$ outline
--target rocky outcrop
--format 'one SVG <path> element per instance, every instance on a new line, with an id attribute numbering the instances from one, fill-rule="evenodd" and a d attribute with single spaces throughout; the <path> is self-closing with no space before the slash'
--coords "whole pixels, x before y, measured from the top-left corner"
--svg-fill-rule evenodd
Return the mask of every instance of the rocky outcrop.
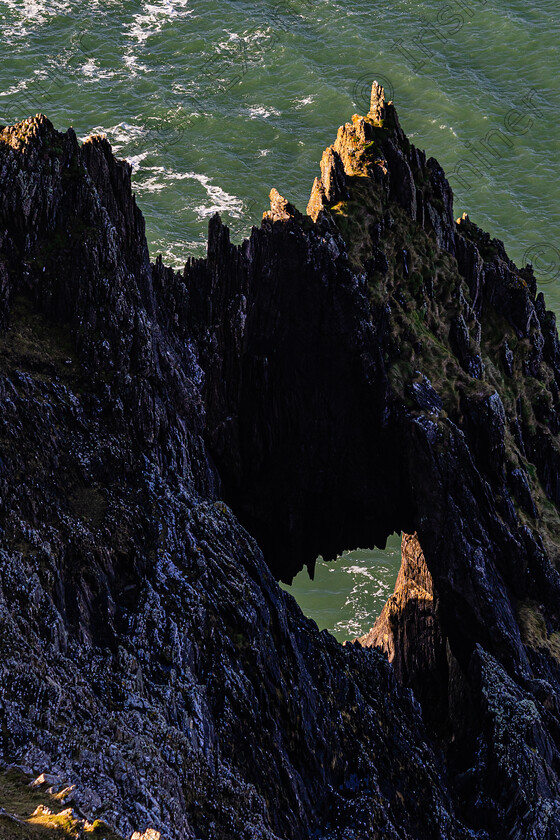
<path id="1" fill-rule="evenodd" d="M 426 157 L 405 139 L 392 106 L 386 102 L 383 127 L 370 117 L 355 117 L 339 130 L 333 149 L 343 163 L 349 197 L 328 202 L 323 184 L 315 228 L 291 219 L 262 225 L 239 250 L 232 248 L 218 220 L 210 228 L 210 260 L 188 268 L 185 277 L 193 292 L 191 313 L 205 375 L 206 439 L 224 482 L 224 492 L 243 523 L 257 538 L 274 573 L 287 581 L 318 554 L 331 559 L 350 545 L 380 545 L 393 530 L 416 533 L 432 583 L 433 611 L 419 615 L 420 603 L 410 598 L 418 582 L 405 563 L 395 603 L 390 604 L 391 628 L 380 647 L 394 650 L 397 673 L 424 703 L 425 717 L 444 748 L 461 817 L 473 828 L 494 836 L 529 837 L 534 830 L 551 839 L 559 833 L 556 726 L 558 606 L 559 602 L 557 481 L 559 368 L 554 316 L 546 311 L 530 267 L 516 268 L 503 249 L 466 218 L 453 222 L 451 190 L 437 162 Z M 532 711 L 529 717 L 512 716 L 510 697 Z M 227 289 L 222 308 L 210 310 L 216 289 Z M 236 330 L 222 330 L 222 311 Z"/>
<path id="2" fill-rule="evenodd" d="M 306 217 L 274 190 L 269 213 L 241 246 L 233 246 L 218 216 L 210 222 L 207 259 L 189 261 L 182 276 L 149 259 L 142 218 L 131 192 L 129 166 L 114 159 L 107 141 L 97 137 L 80 147 L 71 131 L 60 135 L 43 116 L 0 131 L 0 708 L 2 761 L 75 787 L 73 801 L 82 818 L 102 818 L 121 834 L 161 832 L 162 840 L 185 838 L 372 838 L 556 838 L 560 832 L 560 733 L 559 421 L 560 353 L 554 317 L 546 308 L 529 266 L 518 270 L 502 248 L 467 218 L 454 222 L 451 191 L 439 164 L 409 143 L 378 86 L 368 116 L 353 116 L 325 155 Z M 382 545 L 393 531 L 405 532 L 403 565 L 395 593 L 366 643 L 341 646 L 306 619 L 275 579 L 289 580 L 304 566 L 357 545 Z"/>
<path id="3" fill-rule="evenodd" d="M 376 124 L 381 125 L 384 120 L 386 115 L 385 100 L 385 92 L 383 87 L 375 80 L 372 85 L 370 104 L 370 109 L 367 116 Z"/>
<path id="4" fill-rule="evenodd" d="M 200 367 L 202 334 L 191 326 L 194 310 L 202 307 L 199 288 L 158 263 L 150 267 L 142 220 L 131 192 L 129 166 L 113 158 L 106 140 L 94 139 L 79 147 L 72 132 L 61 136 L 44 117 L 0 132 L 1 272 L 7 283 L 0 341 L 1 447 L 0 474 L 0 706 L 2 761 L 35 776 L 45 772 L 61 789 L 74 786 L 72 807 L 85 818 L 106 820 L 123 836 L 160 832 L 163 838 L 247 838 L 370 837 L 379 831 L 413 837 L 466 837 L 453 813 L 437 747 L 430 744 L 419 709 L 380 653 L 342 647 L 303 617 L 292 598 L 279 589 L 252 537 L 244 530 L 224 502 L 222 480 L 204 439 L 210 429 L 204 395 L 210 377 Z M 217 286 L 204 303 L 220 319 L 222 332 L 207 338 L 217 344 L 226 335 L 235 342 L 244 328 L 234 308 L 223 318 L 229 292 L 217 267 L 224 248 L 240 270 L 245 258 L 228 244 L 227 231 L 213 221 L 206 277 Z M 236 356 L 221 372 L 225 398 L 236 389 Z M 288 205 L 277 195 L 274 226 L 294 223 Z M 187 269 L 200 275 L 200 264 Z"/>
<path id="5" fill-rule="evenodd" d="M 0 771 L 0 837 L 10 840 L 51 840 L 55 837 L 59 840 L 101 840 L 123 840 L 122 835 L 117 835 L 104 823 L 98 820 L 91 822 L 81 817 L 72 806 L 74 788 L 62 786 L 54 776 L 42 774 L 34 780 L 19 769 L 13 768 L 7 771 Z M 134 837 L 130 840 L 161 840 L 158 834 L 153 832 L 150 836 Z"/>
<path id="6" fill-rule="evenodd" d="M 447 712 L 445 705 L 447 697 L 448 665 L 445 645 L 442 638 L 437 602 L 434 598 L 433 582 L 416 535 L 402 534 L 402 561 L 394 593 L 389 599 L 372 629 L 358 640 L 362 646 L 379 648 L 386 653 L 399 682 L 412 688 L 422 705 L 424 715 L 435 729 L 445 719 Z"/>

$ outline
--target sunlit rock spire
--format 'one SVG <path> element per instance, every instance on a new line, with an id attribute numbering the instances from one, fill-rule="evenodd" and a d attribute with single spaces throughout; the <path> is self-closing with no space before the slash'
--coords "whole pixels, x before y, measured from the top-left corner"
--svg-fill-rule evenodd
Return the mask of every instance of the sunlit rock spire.
<path id="1" fill-rule="evenodd" d="M 384 89 L 377 81 L 373 81 L 371 94 L 370 107 L 368 116 L 376 122 L 380 122 L 384 120 L 386 111 L 385 106 L 385 93 Z"/>

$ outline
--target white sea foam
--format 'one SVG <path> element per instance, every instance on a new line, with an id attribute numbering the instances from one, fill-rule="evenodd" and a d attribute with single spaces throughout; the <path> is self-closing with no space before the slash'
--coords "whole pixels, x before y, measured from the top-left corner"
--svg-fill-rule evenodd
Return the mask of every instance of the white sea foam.
<path id="1" fill-rule="evenodd" d="M 4 0 L 4 4 L 11 12 L 16 14 L 21 20 L 36 24 L 43 24 L 56 15 L 69 10 L 71 7 L 69 0 Z"/>
<path id="2" fill-rule="evenodd" d="M 442 130 L 446 130 L 450 131 L 453 135 L 453 136 L 458 137 L 458 136 L 453 127 L 443 123 L 444 124 L 439 124 L 439 128 Z M 438 124 L 438 123 L 437 119 L 430 119 L 430 122 L 435 125 Z M 408 136 L 414 136 L 412 134 Z"/>
<path id="3" fill-rule="evenodd" d="M 114 152 L 118 153 L 128 145 L 135 141 L 141 140 L 147 133 L 145 127 L 141 126 L 136 126 L 126 122 L 121 122 L 114 126 L 107 128 L 100 126 L 95 127 L 91 132 L 79 138 L 82 142 L 89 137 L 101 134 L 106 135 L 110 142 Z"/>
<path id="4" fill-rule="evenodd" d="M 248 30 L 240 34 L 225 30 L 228 36 L 227 40 L 219 42 L 217 46 L 217 52 L 223 54 L 225 53 L 230 54 L 233 50 L 238 54 L 240 49 L 240 44 L 253 46 L 260 44 L 265 44 L 270 38 L 272 34 L 272 30 L 270 26 Z M 259 58 L 258 54 L 247 55 L 247 58 L 255 60 Z"/>
<path id="5" fill-rule="evenodd" d="M 191 15 L 194 11 L 188 8 L 190 0 L 160 0 L 160 2 L 154 3 L 142 3 L 142 12 L 136 15 L 127 34 L 138 43 L 143 44 L 150 37 L 158 33 L 163 27 L 168 20 L 180 16 Z"/>
<path id="6" fill-rule="evenodd" d="M 137 48 L 144 49 L 147 40 L 160 32 L 166 23 L 174 18 L 189 16 L 194 12 L 188 8 L 190 0 L 159 0 L 161 2 L 143 3 L 140 12 L 134 16 L 133 21 L 128 30 L 127 36 Z M 142 62 L 131 44 L 124 50 L 123 61 L 132 76 L 151 72 L 149 66 Z"/>
<path id="7" fill-rule="evenodd" d="M 14 85 L 12 85 L 4 91 L 0 91 L 0 96 L 13 96 L 22 91 L 27 89 L 28 85 L 27 80 L 23 80 Z"/>
<path id="8" fill-rule="evenodd" d="M 353 576 L 356 575 L 361 575 L 369 579 L 374 579 L 369 569 L 365 566 L 351 565 L 353 566 L 344 566 L 344 572 Z"/>
<path id="9" fill-rule="evenodd" d="M 105 79 L 111 79 L 116 76 L 116 72 L 108 70 L 101 70 L 97 61 L 93 58 L 89 58 L 79 69 L 79 72 L 84 76 L 86 81 L 91 82 L 96 82 Z"/>
<path id="10" fill-rule="evenodd" d="M 127 68 L 129 72 L 133 75 L 137 75 L 141 73 L 148 73 L 149 69 L 147 65 L 141 63 L 138 56 L 128 50 L 123 56 L 123 61 Z"/>
<path id="11" fill-rule="evenodd" d="M 282 112 L 272 107 L 267 107 L 263 105 L 256 105 L 248 108 L 247 112 L 251 119 L 263 118 L 266 119 L 271 116 L 280 116 Z"/>
<path id="12" fill-rule="evenodd" d="M 177 270 L 182 270 L 188 258 L 193 255 L 200 257 L 204 256 L 206 249 L 206 242 L 197 240 L 188 240 L 171 242 L 167 239 L 157 239 L 152 242 L 150 246 L 150 253 L 152 258 L 161 253 L 164 264 Z"/>
<path id="13" fill-rule="evenodd" d="M 129 156 L 125 158 L 132 167 L 133 171 L 137 169 L 145 158 L 149 156 L 149 152 L 144 152 L 136 155 Z"/>
<path id="14" fill-rule="evenodd" d="M 210 204 L 204 204 L 196 206 L 194 209 L 200 219 L 208 218 L 217 212 L 221 213 L 226 212 L 235 218 L 241 218 L 244 211 L 244 202 L 239 198 L 230 194 L 220 187 L 212 183 L 211 179 L 206 176 L 194 173 L 188 173 L 187 176 L 199 182 L 205 189 L 210 200 Z"/>
<path id="15" fill-rule="evenodd" d="M 295 100 L 294 105 L 297 111 L 302 108 L 315 102 L 315 96 L 311 95 L 310 96 Z"/>
<path id="16" fill-rule="evenodd" d="M 87 77 L 93 77 L 98 69 L 99 69 L 98 64 L 92 57 L 84 63 L 80 69 L 82 74 Z"/>
<path id="17" fill-rule="evenodd" d="M 208 176 L 194 172 L 181 173 L 163 166 L 142 166 L 142 160 L 138 160 L 138 166 L 136 172 L 135 188 L 139 194 L 148 193 L 158 193 L 166 189 L 174 183 L 186 180 L 191 180 L 201 184 L 207 195 L 209 201 L 186 209 L 190 209 L 195 212 L 199 220 L 204 220 L 217 212 L 222 213 L 227 212 L 232 218 L 242 218 L 246 209 L 243 200 L 229 193 L 218 185 L 214 184 L 212 179 Z"/>

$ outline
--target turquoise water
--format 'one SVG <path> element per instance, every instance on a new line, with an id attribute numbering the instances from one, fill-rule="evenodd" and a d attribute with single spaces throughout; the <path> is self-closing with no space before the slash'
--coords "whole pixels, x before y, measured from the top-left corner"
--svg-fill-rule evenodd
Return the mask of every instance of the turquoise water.
<path id="1" fill-rule="evenodd" d="M 441 161 L 456 193 L 456 216 L 467 210 L 473 220 L 504 240 L 515 261 L 531 258 L 551 306 L 560 313 L 560 245 L 558 239 L 560 196 L 560 92 L 558 50 L 560 18 L 559 0 L 426 0 L 397 0 L 384 4 L 347 0 L 262 0 L 258 5 L 237 0 L 153 0 L 146 2 L 43 0 L 0 0 L 0 122 L 9 123 L 42 110 L 61 130 L 72 124 L 81 138 L 93 132 L 106 132 L 116 152 L 132 161 L 136 193 L 145 216 L 152 255 L 161 252 L 168 263 L 180 267 L 189 255 L 203 255 L 208 218 L 218 209 L 238 242 L 260 218 L 272 186 L 304 210 L 323 149 L 335 138 L 337 127 L 357 111 L 366 111 L 372 78 L 382 81 L 397 105 L 403 127 L 417 144 Z M 340 564 L 328 572 L 329 586 L 350 592 L 360 573 L 346 572 Z M 350 608 L 333 608 L 330 618 L 323 616 L 324 625 L 334 629 L 340 621 L 350 621 Z M 374 552 L 371 569 L 379 566 Z M 483 144 L 490 131 L 490 149 Z"/>

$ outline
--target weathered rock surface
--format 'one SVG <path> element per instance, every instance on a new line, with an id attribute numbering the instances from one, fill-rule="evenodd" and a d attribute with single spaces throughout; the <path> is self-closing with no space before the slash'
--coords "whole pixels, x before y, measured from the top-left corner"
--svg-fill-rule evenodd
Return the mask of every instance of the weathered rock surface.
<path id="1" fill-rule="evenodd" d="M 560 834 L 560 579 L 558 573 L 560 518 L 560 352 L 554 316 L 547 311 L 530 268 L 516 269 L 503 249 L 466 218 L 454 223 L 451 190 L 438 163 L 410 144 L 378 87 L 369 114 L 342 127 L 323 160 L 306 218 L 275 190 L 261 227 L 237 248 L 217 216 L 210 223 L 207 260 L 190 260 L 182 276 L 149 259 L 142 217 L 130 190 L 130 166 L 113 158 L 108 142 L 97 137 L 80 147 L 72 131 L 60 135 L 43 116 L 0 131 L 0 742 L 2 761 L 52 775 L 73 789 L 72 807 L 112 824 L 123 836 L 161 831 L 162 840 L 252 838 L 355 840 L 370 838 L 557 838 Z M 340 645 L 306 618 L 274 581 L 356 545 L 382 545 L 394 530 L 407 533 L 397 590 L 369 640 L 375 646 Z"/>
<path id="2" fill-rule="evenodd" d="M 442 683 L 448 672 L 446 649 L 442 638 L 437 603 L 434 598 L 433 584 L 417 535 L 402 534 L 402 561 L 394 593 L 389 599 L 372 629 L 358 640 L 362 646 L 380 648 L 386 653 L 400 682 L 411 687 L 422 704 L 424 715 L 436 729 L 447 710 L 439 705 L 447 698 L 446 681 Z"/>

